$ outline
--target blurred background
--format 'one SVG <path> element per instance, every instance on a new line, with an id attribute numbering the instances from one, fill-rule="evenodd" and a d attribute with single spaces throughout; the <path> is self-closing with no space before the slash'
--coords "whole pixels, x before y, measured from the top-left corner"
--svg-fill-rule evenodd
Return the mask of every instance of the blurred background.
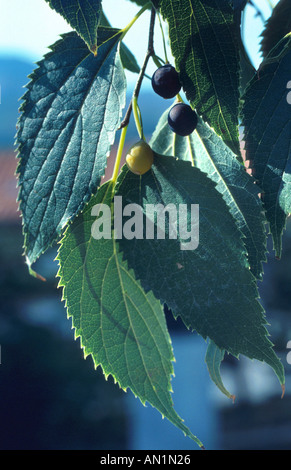
<path id="1" fill-rule="evenodd" d="M 95 372 L 91 358 L 84 360 L 79 341 L 75 339 L 57 285 L 56 246 L 45 253 L 35 265 L 35 269 L 48 280 L 44 283 L 29 276 L 23 255 L 23 240 L 20 215 L 16 203 L 17 192 L 15 172 L 17 163 L 14 146 L 14 139 L 20 101 L 28 75 L 60 34 L 70 30 L 62 18 L 50 9 L 44 0 L 0 0 L 0 87 L 0 326 L 0 450 L 98 449 L 102 450 L 151 449 L 197 449 L 193 444 L 149 406 L 145 408 L 132 394 L 122 392 L 110 377 L 106 382 L 100 369 Z M 234 404 L 218 391 L 210 380 L 204 359 L 207 345 L 199 336 L 187 333 L 181 323 L 171 319 L 171 313 L 166 313 L 176 359 L 173 383 L 175 408 L 191 429 L 209 449 L 291 449 L 291 343 L 287 344 L 291 339 L 291 227 L 289 222 L 284 238 L 282 261 L 275 260 L 270 244 L 269 262 L 265 267 L 264 283 L 260 285 L 260 293 L 270 326 L 271 338 L 286 369 L 286 394 L 282 401 L 280 385 L 271 370 L 263 364 L 243 358 L 238 360 L 227 357 L 222 366 L 222 374 L 226 387 L 237 397 Z M 259 37 L 264 22 L 271 14 L 270 1 L 256 0 L 256 4 L 263 14 L 263 19 L 251 5 L 247 7 L 245 38 L 248 51 L 255 66 L 260 64 Z M 147 135 L 151 135 L 161 114 L 170 104 L 152 95 L 149 80 L 145 80 L 139 102 Z M 141 65 L 145 51 L 149 16 L 146 12 L 127 36 L 125 41 Z M 116 0 L 103 0 L 105 12 L 115 27 L 124 27 L 139 9 L 131 2 L 124 0 L 124 7 L 116 8 Z M 163 54 L 160 30 L 156 29 L 156 52 Z M 135 74 L 127 73 L 129 98 L 136 79 Z M 128 134 L 128 147 L 137 138 L 133 125 Z M 150 63 L 148 74 L 152 74 L 156 67 Z"/>

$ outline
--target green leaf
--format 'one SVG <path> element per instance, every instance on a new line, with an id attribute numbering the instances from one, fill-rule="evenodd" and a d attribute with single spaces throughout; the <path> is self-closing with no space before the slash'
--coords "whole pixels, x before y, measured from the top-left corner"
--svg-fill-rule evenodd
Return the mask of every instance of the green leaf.
<path id="1" fill-rule="evenodd" d="M 256 71 L 252 64 L 249 56 L 245 48 L 244 44 L 242 40 L 242 30 L 244 26 L 242 26 L 242 15 L 244 15 L 243 11 L 247 3 L 247 0 L 242 1 L 238 0 L 233 2 L 234 12 L 234 18 L 236 30 L 236 34 L 238 43 L 239 50 L 240 64 L 240 84 L 239 88 L 241 96 L 244 92 L 246 87 L 249 82 L 253 77 Z"/>
<path id="2" fill-rule="evenodd" d="M 123 67 L 134 73 L 138 73 L 140 72 L 140 68 L 137 62 L 135 57 L 126 45 L 122 42 L 121 41 L 120 50 L 120 56 Z M 107 27 L 111 27 L 111 25 L 104 13 L 102 10 L 100 21 L 100 25 Z"/>
<path id="3" fill-rule="evenodd" d="M 97 53 L 97 31 L 100 19 L 102 0 L 46 0 L 50 7 L 63 16 L 64 18 L 80 36 L 85 42 L 90 50 L 95 54 Z"/>
<path id="4" fill-rule="evenodd" d="M 133 271 L 128 269 L 127 264 L 123 260 L 111 231 L 111 215 L 113 200 L 113 184 L 109 182 L 102 186 L 83 211 L 67 229 L 61 243 L 58 255 L 60 284 L 63 288 L 63 298 L 65 299 L 69 317 L 72 318 L 76 338 L 80 337 L 85 357 L 91 354 L 96 368 L 100 364 L 106 377 L 110 374 L 123 390 L 130 388 L 135 395 L 139 397 L 143 404 L 148 402 L 201 447 L 201 442 L 192 434 L 174 410 L 171 395 L 171 382 L 173 354 L 162 305 L 156 300 L 151 292 L 146 294 L 136 279 Z M 106 206 L 107 213 L 102 206 L 96 209 L 95 216 L 102 214 L 104 225 L 109 224 L 108 238 L 95 239 L 93 221 L 92 212 L 98 203 Z"/>
<path id="5" fill-rule="evenodd" d="M 137 73 L 137 75 L 140 71 L 140 66 L 139 66 L 135 57 L 128 47 L 123 43 L 121 43 L 120 51 L 120 55 L 123 67 L 133 73 Z"/>
<path id="6" fill-rule="evenodd" d="M 236 155 L 240 156 L 238 125 L 239 95 L 239 53 L 233 9 L 228 0 L 215 0 L 211 2 L 199 0 L 161 0 L 161 12 L 163 16 L 169 23 L 169 34 L 172 52 L 175 59 L 176 68 L 180 74 L 180 79 L 187 97 L 191 104 L 211 127 L 219 134 Z"/>
<path id="7" fill-rule="evenodd" d="M 282 247 L 282 236 L 288 215 L 291 211 L 291 178 L 290 174 L 291 150 L 290 142 L 291 128 L 291 122 L 290 118 L 291 108 L 288 98 L 288 90 L 287 86 L 290 80 L 291 42 L 291 33 L 278 44 L 278 45 L 262 63 L 258 72 L 250 84 L 246 91 L 242 113 L 242 119 L 245 130 L 244 139 L 247 159 L 253 161 L 255 176 L 263 193 L 263 201 L 272 236 L 277 257 L 281 257 Z"/>
<path id="8" fill-rule="evenodd" d="M 263 309 L 258 300 L 258 293 L 255 279 L 250 271 L 241 234 L 222 197 L 215 188 L 215 184 L 202 172 L 187 162 L 156 154 L 152 170 L 140 177 L 124 169 L 120 176 L 117 194 L 123 196 L 123 204 L 134 203 L 141 205 L 146 213 L 148 204 L 161 204 L 165 207 L 172 203 L 177 208 L 182 204 L 188 204 L 187 218 L 183 217 L 178 224 L 178 235 L 181 228 L 191 227 L 192 242 L 196 241 L 194 229 L 199 228 L 199 246 L 195 249 L 182 249 L 183 236 L 171 239 L 167 235 L 165 239 L 153 238 L 128 240 L 124 236 L 119 242 L 125 257 L 146 291 L 151 290 L 160 301 L 166 303 L 176 317 L 180 316 L 187 327 L 195 330 L 205 338 L 209 337 L 220 348 L 226 350 L 235 356 L 240 354 L 266 362 L 274 369 L 281 383 L 284 383 L 284 370 L 280 361 L 272 349 L 272 344 L 267 337 L 266 322 Z M 199 204 L 199 219 L 191 217 L 190 204 Z M 154 225 L 160 228 L 161 220 L 156 220 Z M 150 216 L 150 227 L 153 220 Z M 175 220 L 170 226 L 175 226 Z"/>
<path id="9" fill-rule="evenodd" d="M 233 4 L 234 10 L 242 11 L 245 7 L 247 3 L 248 0 L 233 0 Z"/>
<path id="10" fill-rule="evenodd" d="M 265 58 L 270 52 L 284 36 L 291 32 L 291 4 L 290 0 L 280 0 L 273 10 L 271 17 L 267 21 L 265 28 L 262 34 L 261 50 Z"/>
<path id="11" fill-rule="evenodd" d="M 153 149 L 158 153 L 176 157 L 190 162 L 204 172 L 217 184 L 216 188 L 222 195 L 231 213 L 244 236 L 244 240 L 251 270 L 255 277 L 262 279 L 263 268 L 262 263 L 266 261 L 267 239 L 265 226 L 266 222 L 261 201 L 258 196 L 259 188 L 254 183 L 254 179 L 246 173 L 244 166 L 239 163 L 232 152 L 215 132 L 199 118 L 196 130 L 189 137 L 182 137 L 173 133 L 169 127 L 167 119 L 168 109 L 162 116 L 154 133 L 150 143 Z"/>
<path id="12" fill-rule="evenodd" d="M 213 341 L 210 341 L 208 345 L 206 354 L 205 359 L 210 376 L 212 380 L 222 393 L 234 401 L 235 400 L 235 396 L 231 394 L 225 387 L 222 380 L 220 372 L 220 367 L 225 355 L 225 351 L 217 347 Z"/>
<path id="13" fill-rule="evenodd" d="M 22 105 L 17 138 L 20 160 L 18 169 L 20 190 L 19 198 L 23 219 L 25 239 L 25 250 L 29 263 L 33 263 L 57 238 L 68 221 L 74 218 L 97 189 L 104 174 L 108 155 L 121 119 L 122 109 L 125 105 L 126 83 L 118 51 L 119 33 L 99 47 L 98 57 L 94 57 L 76 33 L 72 32 L 66 35 L 52 47 L 52 51 L 38 64 L 39 66 L 33 73 Z M 100 36 L 104 40 L 112 35 L 112 29 L 99 29 Z"/>
<path id="14" fill-rule="evenodd" d="M 253 78 L 256 71 L 251 62 L 247 52 L 245 48 L 241 39 L 239 40 L 240 56 L 240 84 L 239 91 L 240 89 L 240 94 L 243 95 L 247 86 L 252 78 Z"/>

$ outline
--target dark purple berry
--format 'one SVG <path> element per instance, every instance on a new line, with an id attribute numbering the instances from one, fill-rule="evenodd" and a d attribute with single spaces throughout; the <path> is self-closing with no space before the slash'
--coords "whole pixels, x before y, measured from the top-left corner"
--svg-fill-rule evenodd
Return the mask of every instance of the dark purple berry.
<path id="1" fill-rule="evenodd" d="M 171 108 L 168 115 L 168 122 L 170 127 L 173 132 L 181 136 L 185 136 L 190 135 L 194 131 L 196 127 L 198 122 L 198 118 L 196 113 L 192 109 L 189 105 L 182 103 L 178 103 Z"/>
<path id="2" fill-rule="evenodd" d="M 166 64 L 156 70 L 152 77 L 152 85 L 153 89 L 157 94 L 166 99 L 174 98 L 178 94 L 181 89 L 181 85 L 179 80 L 179 76 L 175 68 L 171 64 Z"/>

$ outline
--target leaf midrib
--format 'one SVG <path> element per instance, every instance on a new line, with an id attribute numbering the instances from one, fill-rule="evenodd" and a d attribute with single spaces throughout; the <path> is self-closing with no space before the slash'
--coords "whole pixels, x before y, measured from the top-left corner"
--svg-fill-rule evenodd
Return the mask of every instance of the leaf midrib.
<path id="1" fill-rule="evenodd" d="M 131 329 L 134 335 L 136 344 L 138 347 L 141 359 L 148 379 L 155 394 L 163 409 L 165 409 L 163 404 L 160 399 L 159 395 L 157 393 L 147 370 L 144 360 L 133 326 L 127 302 L 127 297 L 132 303 L 143 321 L 144 321 L 137 307 L 126 293 L 120 269 L 123 269 L 126 274 L 138 288 L 145 298 L 148 305 L 156 318 L 156 314 L 152 306 L 151 302 L 148 301 L 145 294 L 135 279 L 131 276 L 130 272 L 125 270 L 119 263 L 115 238 L 112 233 L 113 254 L 108 260 L 104 272 L 104 274 L 101 285 L 100 310 L 100 328 L 102 337 L 103 337 L 102 330 L 102 321 L 103 313 L 102 294 L 106 280 L 107 272 L 110 263 L 114 257 L 114 259 L 117 270 L 124 303 Z M 87 243 L 86 251 L 83 264 L 82 295 L 80 299 L 80 316 L 82 320 L 83 314 L 82 309 L 83 301 L 82 303 L 83 293 L 85 296 L 85 267 L 87 263 L 87 256 L 91 249 L 91 244 L 93 240 L 92 234 Z M 160 356 L 163 368 L 166 376 L 168 375 L 164 365 L 163 357 L 161 354 L 159 347 L 151 333 L 146 323 L 144 323 L 148 331 L 155 343 Z M 109 185 L 102 199 L 101 204 L 108 198 L 108 193 L 112 190 L 112 186 Z M 103 339 L 103 344 L 109 366 L 113 369 L 108 357 L 105 346 L 105 342 Z M 128 357 L 127 356 L 124 350 L 124 358 Z M 135 389 L 133 383 L 131 389 Z M 124 342 L 124 348 L 126 343 Z"/>
<path id="2" fill-rule="evenodd" d="M 82 116 L 81 112 L 98 74 L 114 48 L 118 45 L 115 41 L 100 64 L 97 74 L 95 73 L 85 94 L 79 107 L 79 110 L 75 110 L 74 115 L 71 120 L 66 123 L 66 127 L 62 129 L 56 139 L 54 144 L 47 155 L 41 166 L 40 166 L 34 179 L 34 183 L 27 200 L 27 204 L 28 204 L 30 197 L 33 197 L 33 192 L 43 168 L 43 166 L 47 161 L 56 144 L 61 137 L 67 126 L 72 125 L 73 120 L 73 127 L 71 133 L 72 136 L 80 117 L 82 123 Z M 49 110 L 60 92 L 64 85 L 74 73 L 81 64 L 92 54 L 88 51 L 88 52 L 66 77 L 60 86 L 58 92 L 53 92 L 54 97 L 49 106 Z M 39 221 L 37 231 L 38 232 L 45 218 L 46 213 L 49 207 L 50 201 L 55 192 L 52 190 L 46 205 L 43 215 Z M 50 119 L 47 114 L 41 123 L 34 140 L 37 142 L 40 132 L 44 129 L 46 122 Z M 62 158 L 58 168 L 54 175 L 54 181 L 52 187 L 54 187 L 62 167 L 66 159 Z M 63 151 L 64 157 L 71 142 L 71 137 Z M 66 209 L 69 205 L 73 192 L 73 188 L 72 186 L 70 197 L 66 205 Z M 33 216 L 34 218 L 34 213 L 32 213 L 31 217 L 27 223 L 29 225 Z M 33 83 L 35 83 L 46 74 L 44 73 Z M 108 89 L 108 95 L 113 84 L 112 83 Z M 60 230 L 60 226 L 61 220 L 58 225 L 57 230 Z M 99 142 L 99 138 L 96 145 L 97 148 Z M 80 157 L 77 161 L 79 166 Z M 21 196 L 22 188 L 20 195 Z"/>

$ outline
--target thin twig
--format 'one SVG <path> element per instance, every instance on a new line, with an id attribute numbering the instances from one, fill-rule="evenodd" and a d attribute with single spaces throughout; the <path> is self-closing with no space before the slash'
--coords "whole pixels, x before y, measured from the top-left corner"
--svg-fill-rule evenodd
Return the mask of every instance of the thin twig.
<path id="1" fill-rule="evenodd" d="M 251 0 L 248 1 L 248 2 L 256 11 L 256 16 L 260 17 L 263 23 L 265 23 L 265 19 L 263 14 L 262 12 L 255 3 Z"/>
<path id="2" fill-rule="evenodd" d="M 149 35 L 148 46 L 145 58 L 137 80 L 135 88 L 133 94 L 132 98 L 137 98 L 138 98 L 140 91 L 142 83 L 148 63 L 149 59 L 154 55 L 154 28 L 156 15 L 156 11 L 154 7 L 152 7 L 149 31 Z M 131 101 L 119 129 L 126 127 L 129 123 L 130 118 L 132 111 L 132 99 Z"/>

